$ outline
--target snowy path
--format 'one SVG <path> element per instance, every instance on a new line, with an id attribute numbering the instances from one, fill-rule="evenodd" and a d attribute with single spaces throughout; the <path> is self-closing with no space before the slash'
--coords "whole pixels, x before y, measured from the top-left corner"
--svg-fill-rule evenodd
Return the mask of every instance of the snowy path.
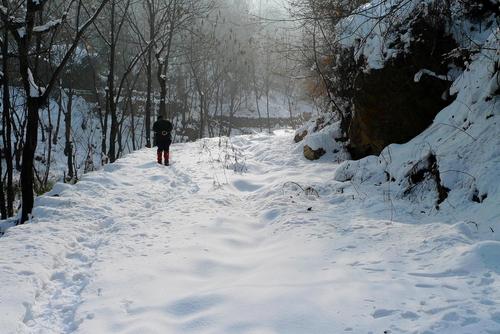
<path id="1" fill-rule="evenodd" d="M 173 146 L 174 164 L 168 168 L 149 161 L 155 156 L 151 149 L 137 152 L 98 172 L 87 176 L 75 186 L 57 185 L 50 195 L 38 199 L 35 214 L 37 223 L 11 229 L 0 241 L 0 279 L 4 286 L 0 294 L 0 333 L 285 333 L 436 333 L 500 333 L 500 267 L 474 264 L 476 254 L 474 246 L 458 225 L 439 223 L 439 217 L 420 222 L 408 211 L 391 223 L 391 206 L 385 201 L 331 180 L 335 165 L 327 161 L 312 164 L 295 154 L 290 132 L 275 135 L 232 138 L 233 148 L 245 158 L 239 165 L 249 168 L 243 174 L 224 169 L 216 158 L 235 151 L 218 149 L 216 140 Z M 287 180 L 314 186 L 321 198 L 300 196 L 283 185 Z M 497 251 L 498 243 L 491 243 L 491 251 Z"/>

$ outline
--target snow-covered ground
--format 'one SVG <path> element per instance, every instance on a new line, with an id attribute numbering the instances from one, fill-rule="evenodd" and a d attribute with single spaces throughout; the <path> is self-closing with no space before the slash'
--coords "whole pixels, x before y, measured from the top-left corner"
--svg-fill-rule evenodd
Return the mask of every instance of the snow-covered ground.
<path id="1" fill-rule="evenodd" d="M 500 333 L 500 243 L 497 238 L 479 239 L 475 227 L 457 218 L 450 208 L 422 213 L 407 199 L 388 199 L 385 192 L 347 182 L 334 182 L 335 156 L 328 154 L 316 163 L 307 162 L 301 155 L 301 144 L 293 144 L 293 133 L 281 131 L 272 136 L 260 135 L 236 137 L 230 141 L 214 139 L 173 146 L 173 166 L 167 167 L 153 163 L 155 152 L 147 149 L 133 153 L 100 171 L 88 174 L 76 185 L 57 184 L 49 194 L 38 198 L 32 224 L 11 228 L 0 241 L 0 333 L 251 333 L 255 334 L 332 333 Z M 483 202 L 499 200 L 492 194 Z M 489 204 L 488 210 L 500 210 Z"/>

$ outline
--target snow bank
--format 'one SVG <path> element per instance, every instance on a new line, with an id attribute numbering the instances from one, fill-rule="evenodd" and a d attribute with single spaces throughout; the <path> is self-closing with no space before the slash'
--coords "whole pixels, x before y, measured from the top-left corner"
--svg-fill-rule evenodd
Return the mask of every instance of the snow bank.
<path id="1" fill-rule="evenodd" d="M 439 113 L 430 127 L 407 144 L 399 145 L 390 145 L 383 150 L 379 157 L 368 157 L 359 161 L 347 161 L 338 168 L 335 175 L 336 180 L 363 184 L 367 186 L 374 185 L 390 189 L 385 191 L 394 199 L 402 199 L 411 200 L 417 207 L 437 215 L 453 215 L 455 221 L 469 221 L 481 227 L 481 238 L 499 241 L 500 224 L 497 207 L 500 202 L 500 127 L 497 122 L 500 115 L 499 74 L 496 64 L 500 61 L 498 42 L 500 38 L 499 31 L 495 30 L 489 37 L 483 46 L 480 53 L 476 54 L 467 70 L 453 83 L 451 93 L 456 95 L 456 101 Z M 427 161 L 435 158 L 439 181 L 433 176 Z M 438 187 L 447 192 L 444 200 L 440 203 Z"/>
<path id="2" fill-rule="evenodd" d="M 295 148 L 294 151 L 295 154 L 302 154 L 305 146 L 309 146 L 313 150 L 323 149 L 326 153 L 323 158 L 329 161 L 344 161 L 350 157 L 341 139 L 342 135 L 340 128 L 340 121 L 326 120 L 325 116 L 314 120 L 307 122 L 296 131 L 296 136 L 303 137 Z"/>
<path id="3" fill-rule="evenodd" d="M 50 98 L 48 105 L 40 113 L 39 141 L 35 155 L 35 165 L 40 177 L 44 176 L 49 165 L 48 156 L 49 147 L 51 147 L 50 164 L 48 171 L 48 185 L 61 181 L 67 173 L 67 164 L 65 132 L 65 116 L 68 100 L 68 94 L 63 92 L 61 105 L 62 109 L 60 114 L 57 98 Z M 73 151 L 73 162 L 76 175 L 79 179 L 84 173 L 101 168 L 102 159 L 101 152 L 101 137 L 102 132 L 100 119 L 95 104 L 88 101 L 83 97 L 78 95 L 72 96 L 71 140 Z M 13 118 L 15 122 L 23 119 L 22 115 L 25 105 L 25 98 L 22 90 L 11 86 L 11 96 L 14 112 L 18 116 Z M 132 151 L 130 124 L 124 121 L 123 128 L 124 133 L 123 146 L 125 154 Z M 143 124 L 141 117 L 136 117 L 136 142 L 139 147 L 143 141 L 141 128 Z M 14 223 L 10 220 L 0 222 L 0 235 Z M 33 87 L 32 94 L 43 94 L 43 87 Z M 14 184 L 21 176 L 14 170 Z M 11 138 L 14 146 L 16 140 L 14 130 Z M 49 119 L 51 120 L 52 128 L 50 133 Z M 56 129 L 58 129 L 58 135 L 55 137 Z M 5 163 L 3 159 L 4 169 L 6 169 Z M 20 203 L 15 203 L 15 208 Z M 19 127 L 20 123 L 15 125 Z"/>

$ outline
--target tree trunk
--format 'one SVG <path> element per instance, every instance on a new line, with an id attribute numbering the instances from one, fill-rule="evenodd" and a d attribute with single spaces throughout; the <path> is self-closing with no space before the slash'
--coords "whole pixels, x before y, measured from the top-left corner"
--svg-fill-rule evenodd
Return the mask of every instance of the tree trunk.
<path id="1" fill-rule="evenodd" d="M 186 124 L 186 113 L 188 109 L 188 95 L 185 91 L 183 95 L 182 112 L 182 119 L 181 121 L 183 128 Z"/>
<path id="2" fill-rule="evenodd" d="M 138 75 L 134 80 L 131 87 L 128 89 L 127 98 L 125 102 L 125 106 L 124 108 L 128 109 L 128 110 L 130 114 L 130 134 L 132 145 L 132 151 L 135 151 L 137 149 L 136 140 L 136 131 L 135 116 L 135 112 L 134 107 L 132 102 L 134 89 L 135 89 L 138 79 Z M 122 125 L 124 122 L 124 120 L 122 120 Z"/>
<path id="3" fill-rule="evenodd" d="M 5 189 L 3 179 L 3 164 L 1 161 L 1 157 L 0 159 L 0 211 L 1 219 L 4 220 L 7 218 L 7 209 L 5 199 L 6 199 L 5 194 Z"/>
<path id="4" fill-rule="evenodd" d="M 152 53 L 151 48 L 148 52 L 148 63 L 146 67 L 147 79 L 147 94 L 145 108 L 145 127 L 146 147 L 152 147 L 151 142 L 151 133 L 152 99 Z"/>
<path id="5" fill-rule="evenodd" d="M 268 129 L 268 133 L 271 133 L 270 113 L 269 108 L 269 87 L 266 91 L 266 105 L 267 119 Z"/>
<path id="6" fill-rule="evenodd" d="M 25 141 L 22 154 L 21 179 L 22 206 L 21 219 L 21 224 L 28 220 L 34 205 L 34 158 L 36 150 L 38 138 L 39 110 L 44 101 L 39 97 L 40 90 L 37 97 L 33 96 L 35 88 L 34 86 L 34 75 L 31 71 L 29 66 L 30 40 L 30 35 L 25 33 L 18 41 L 19 61 L 19 68 L 26 96 L 27 118 L 27 122 L 25 134 Z M 31 32 L 34 25 L 35 10 L 33 8 L 34 2 L 28 2 L 26 17 L 27 31 Z"/>
<path id="7" fill-rule="evenodd" d="M 158 75 L 158 80 L 160 87 L 160 96 L 159 113 L 158 115 L 168 119 L 170 115 L 167 115 L 166 106 L 166 99 L 167 89 L 166 84 L 167 86 L 166 75 L 162 72 L 163 67 L 167 67 L 163 65 L 159 66 Z"/>
<path id="8" fill-rule="evenodd" d="M 62 106 L 62 87 L 59 87 L 58 107 L 58 114 L 56 124 L 56 128 L 53 135 L 53 139 L 52 140 L 54 145 L 57 145 L 58 141 L 58 136 L 59 134 L 61 117 L 63 109 Z"/>
<path id="9" fill-rule="evenodd" d="M 117 113 L 117 109 L 115 104 L 113 101 L 113 106 L 111 110 L 111 121 L 110 130 L 109 147 L 109 151 L 108 156 L 111 163 L 115 162 L 117 157 L 116 156 L 116 147 L 117 137 L 119 129 L 119 125 Z"/>
<path id="10" fill-rule="evenodd" d="M 47 137 L 48 138 L 47 145 L 48 146 L 47 153 L 46 165 L 46 169 L 43 181 L 43 185 L 45 188 L 48 184 L 48 181 L 49 177 L 51 164 L 52 154 L 52 136 L 53 128 L 51 114 L 50 105 L 49 103 L 47 113 L 48 117 L 48 121 L 49 123 L 47 129 L 48 132 Z M 42 128 L 43 133 L 45 129 Z"/>
<path id="11" fill-rule="evenodd" d="M 159 115 L 170 119 L 172 115 L 167 114 L 166 106 L 167 84 L 167 77 L 169 66 L 169 62 L 171 51 L 171 47 L 174 34 L 175 25 L 175 21 L 177 13 L 177 9 L 176 2 L 174 2 L 171 12 L 168 38 L 166 48 L 166 53 L 165 57 L 161 61 L 159 58 L 158 78 L 160 86 L 160 98 Z"/>
<path id="12" fill-rule="evenodd" d="M 253 87 L 255 97 L 257 113 L 258 113 L 259 123 L 259 127 L 261 133 L 262 131 L 262 120 L 260 106 L 259 102 L 261 95 L 259 95 L 259 89 L 257 83 L 257 78 L 255 65 L 254 64 L 252 73 Z"/>
<path id="13" fill-rule="evenodd" d="M 220 117 L 219 132 L 219 136 L 220 138 L 223 134 L 223 116 L 224 108 L 223 104 L 224 100 L 224 88 L 225 88 L 224 84 L 220 84 L 222 85 L 222 90 L 220 96 L 220 103 L 221 107 L 220 112 Z"/>
<path id="14" fill-rule="evenodd" d="M 146 147 L 152 147 L 151 142 L 151 128 L 152 106 L 152 60 L 153 62 L 152 55 L 153 51 L 151 47 L 148 51 L 147 56 L 146 72 L 147 80 L 147 94 L 145 108 L 145 127 Z M 148 6 L 149 22 L 149 40 L 152 41 L 154 37 L 155 33 L 155 22 L 156 16 L 153 5 L 151 1 L 147 1 L 146 5 Z"/>
<path id="15" fill-rule="evenodd" d="M 131 100 L 131 98 L 129 98 L 129 105 L 131 116 L 131 129 L 132 149 L 134 152 L 137 148 L 136 141 L 136 130 L 135 117 L 135 113 Z"/>
<path id="16" fill-rule="evenodd" d="M 122 117 L 120 121 L 119 120 L 119 125 L 117 135 L 117 139 L 118 149 L 116 153 L 116 159 L 117 159 L 122 155 L 123 149 L 123 126 L 124 118 L 122 114 Z"/>
<path id="17" fill-rule="evenodd" d="M 109 142 L 109 146 L 108 157 L 110 162 L 113 163 L 116 159 L 116 141 L 118 130 L 117 106 L 116 106 L 114 82 L 115 68 L 116 43 L 115 36 L 115 2 L 116 1 L 112 0 L 111 19 L 111 41 L 109 61 L 108 86 L 108 102 L 111 119 Z"/>
<path id="18" fill-rule="evenodd" d="M 101 164 L 103 165 L 107 163 L 108 163 L 107 152 L 107 134 L 108 130 L 109 110 L 108 96 L 108 92 L 106 89 L 105 102 L 105 108 L 104 115 L 102 114 L 102 110 L 100 110 L 100 116 L 102 132 L 101 135 Z"/>
<path id="19" fill-rule="evenodd" d="M 219 114 L 218 112 L 219 110 L 219 103 L 220 85 L 220 81 L 217 85 L 217 89 L 215 93 L 215 105 L 214 118 L 217 118 Z M 219 117 L 219 130 L 218 128 L 219 135 L 218 135 L 220 138 L 220 125 L 222 122 L 222 117 Z M 220 107 L 222 111 L 222 104 Z M 215 133 L 215 130 L 214 131 Z"/>
<path id="20" fill-rule="evenodd" d="M 260 108 L 259 101 L 259 97 L 257 93 L 257 90 L 255 90 L 256 107 L 258 114 L 259 124 L 260 132 L 262 132 L 262 120 Z"/>
<path id="21" fill-rule="evenodd" d="M 231 135 L 233 123 L 234 108 L 235 108 L 234 100 L 234 96 L 230 96 L 230 101 L 229 116 L 228 125 L 227 136 L 230 137 Z"/>
<path id="22" fill-rule="evenodd" d="M 67 177 L 68 181 L 72 181 L 74 179 L 73 156 L 73 145 L 71 136 L 72 124 L 72 110 L 73 92 L 70 88 L 67 95 L 67 104 L 64 121 L 65 125 L 65 147 L 64 152 L 67 158 Z"/>
<path id="23" fill-rule="evenodd" d="M 199 95 L 200 97 L 200 124 L 199 135 L 200 139 L 203 138 L 204 132 L 204 95 L 201 91 Z"/>
<path id="24" fill-rule="evenodd" d="M 6 186 L 7 196 L 7 216 L 11 218 L 14 214 L 14 204 L 15 196 L 13 184 L 13 170 L 12 138 L 12 124 L 10 106 L 10 93 L 9 88 L 10 82 L 8 72 L 8 61 L 9 57 L 8 52 L 8 42 L 9 34 L 7 29 L 4 30 L 4 43 L 2 47 L 3 60 L 2 58 L 3 66 L 3 95 L 2 99 L 3 109 L 3 117 L 4 153 L 7 171 L 7 182 Z M 0 174 L 0 178 L 4 175 Z"/>
<path id="25" fill-rule="evenodd" d="M 41 104 L 40 98 L 28 96 L 27 101 L 27 105 L 28 113 L 27 117 L 26 138 L 22 154 L 21 181 L 22 203 L 21 223 L 27 222 L 34 206 L 34 158 L 37 145 L 38 137 L 39 107 L 40 109 Z M 28 87 L 27 92 L 28 94 L 30 92 Z"/>

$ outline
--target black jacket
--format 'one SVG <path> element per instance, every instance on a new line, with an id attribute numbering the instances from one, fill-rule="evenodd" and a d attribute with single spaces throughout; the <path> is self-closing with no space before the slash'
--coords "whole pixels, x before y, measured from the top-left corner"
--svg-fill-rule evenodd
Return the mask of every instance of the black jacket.
<path id="1" fill-rule="evenodd" d="M 153 125 L 153 130 L 155 134 L 155 138 L 157 143 L 160 142 L 170 141 L 171 139 L 171 132 L 173 128 L 172 123 L 167 120 L 161 119 L 156 121 Z"/>

